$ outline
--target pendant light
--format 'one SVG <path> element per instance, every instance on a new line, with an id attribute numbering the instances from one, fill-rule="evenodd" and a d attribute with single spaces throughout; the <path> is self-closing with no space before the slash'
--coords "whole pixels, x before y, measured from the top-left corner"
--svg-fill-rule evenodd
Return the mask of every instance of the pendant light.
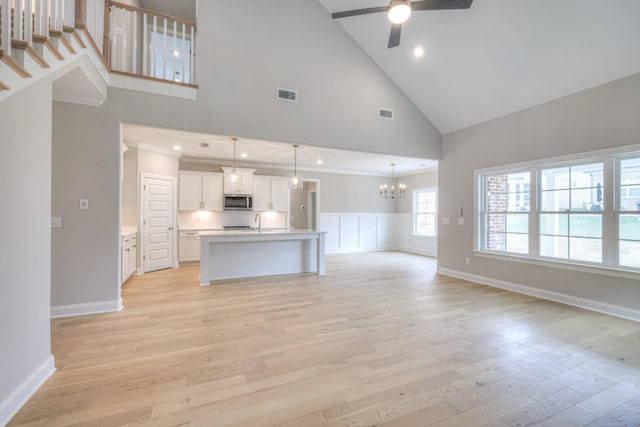
<path id="1" fill-rule="evenodd" d="M 401 183 L 396 186 L 394 169 L 395 167 L 395 163 L 391 163 L 392 171 L 392 179 L 390 189 L 385 183 L 379 187 L 380 195 L 383 199 L 391 199 L 402 198 L 406 191 L 406 184 Z"/>
<path id="2" fill-rule="evenodd" d="M 292 177 L 291 178 L 289 185 L 290 190 L 296 190 L 303 189 L 303 180 L 297 173 L 297 149 L 300 145 L 293 145 L 294 149 L 294 173 Z"/>
<path id="3" fill-rule="evenodd" d="M 236 146 L 238 138 L 236 137 L 232 137 L 233 145 L 233 171 L 229 174 L 227 179 L 229 183 L 235 183 L 237 182 L 239 177 L 237 172 L 236 157 Z"/>

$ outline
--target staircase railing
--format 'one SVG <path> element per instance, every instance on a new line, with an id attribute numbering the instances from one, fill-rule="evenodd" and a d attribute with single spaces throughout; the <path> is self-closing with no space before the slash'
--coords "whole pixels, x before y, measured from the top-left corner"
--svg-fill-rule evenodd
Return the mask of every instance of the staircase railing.
<path id="1" fill-rule="evenodd" d="M 185 84 L 195 84 L 195 58 L 196 26 L 195 22 L 174 17 L 135 7 L 114 1 L 109 1 L 109 15 L 105 19 L 105 37 L 109 39 L 104 48 L 105 54 L 112 71 Z"/>
<path id="2" fill-rule="evenodd" d="M 65 25 L 74 26 L 75 0 L 0 0 L 0 50 L 11 57 L 12 40 L 27 42 L 28 44 L 32 43 L 34 34 L 49 37 L 51 30 L 62 32 Z M 29 16 L 32 19 L 24 19 Z"/>

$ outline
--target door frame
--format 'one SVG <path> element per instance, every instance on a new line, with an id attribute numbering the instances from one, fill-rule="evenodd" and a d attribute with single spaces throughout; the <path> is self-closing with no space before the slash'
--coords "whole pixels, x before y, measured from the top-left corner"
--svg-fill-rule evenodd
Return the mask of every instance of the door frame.
<path id="1" fill-rule="evenodd" d="M 321 180 L 319 179 L 310 178 L 308 179 L 303 177 L 303 182 L 315 183 L 316 185 L 315 191 L 316 195 L 315 215 L 316 223 L 316 230 L 318 230 L 319 225 L 320 211 L 321 213 L 320 206 L 320 196 Z"/>
<path id="2" fill-rule="evenodd" d="M 172 256 L 171 263 L 173 267 L 178 267 L 177 256 L 177 216 L 178 212 L 177 208 L 178 198 L 176 185 L 177 181 L 177 177 L 148 173 L 140 173 L 139 192 L 139 219 L 138 223 L 139 235 L 139 239 L 138 243 L 140 250 L 138 254 L 138 266 L 139 264 L 138 274 L 145 274 L 143 258 L 145 251 L 145 242 L 144 227 L 143 223 L 144 219 L 144 183 L 146 178 L 159 179 L 171 181 L 173 210 L 171 230 L 172 240 Z"/>

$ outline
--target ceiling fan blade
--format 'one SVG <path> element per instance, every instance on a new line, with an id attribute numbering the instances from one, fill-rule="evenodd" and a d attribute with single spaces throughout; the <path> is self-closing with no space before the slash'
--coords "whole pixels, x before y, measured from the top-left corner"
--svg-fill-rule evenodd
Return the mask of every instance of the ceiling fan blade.
<path id="1" fill-rule="evenodd" d="M 389 38 L 388 47 L 389 48 L 391 48 L 399 46 L 400 42 L 400 38 L 401 34 L 402 24 L 392 24 L 392 25 Z"/>
<path id="2" fill-rule="evenodd" d="M 374 13 L 385 12 L 389 10 L 388 6 L 382 6 L 380 7 L 376 7 L 361 9 L 347 11 L 332 13 L 332 18 L 337 19 L 341 18 L 361 15 Z"/>
<path id="3" fill-rule="evenodd" d="M 411 2 L 411 7 L 412 11 L 423 10 L 436 10 L 459 9 L 466 9 L 470 8 L 473 0 L 422 0 L 420 1 L 415 1 Z"/>

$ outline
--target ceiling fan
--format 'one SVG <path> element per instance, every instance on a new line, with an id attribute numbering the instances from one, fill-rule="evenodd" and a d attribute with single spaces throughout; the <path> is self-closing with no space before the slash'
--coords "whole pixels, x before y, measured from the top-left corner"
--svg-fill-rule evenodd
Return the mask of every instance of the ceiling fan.
<path id="1" fill-rule="evenodd" d="M 403 23 L 408 19 L 412 11 L 429 10 L 469 9 L 473 0 L 422 0 L 418 1 L 402 0 L 391 0 L 389 6 L 384 6 L 361 9 L 332 13 L 332 18 L 336 19 L 366 14 L 384 12 L 388 12 L 388 17 L 392 24 L 388 45 L 388 48 L 397 47 L 400 43 L 401 28 Z"/>

